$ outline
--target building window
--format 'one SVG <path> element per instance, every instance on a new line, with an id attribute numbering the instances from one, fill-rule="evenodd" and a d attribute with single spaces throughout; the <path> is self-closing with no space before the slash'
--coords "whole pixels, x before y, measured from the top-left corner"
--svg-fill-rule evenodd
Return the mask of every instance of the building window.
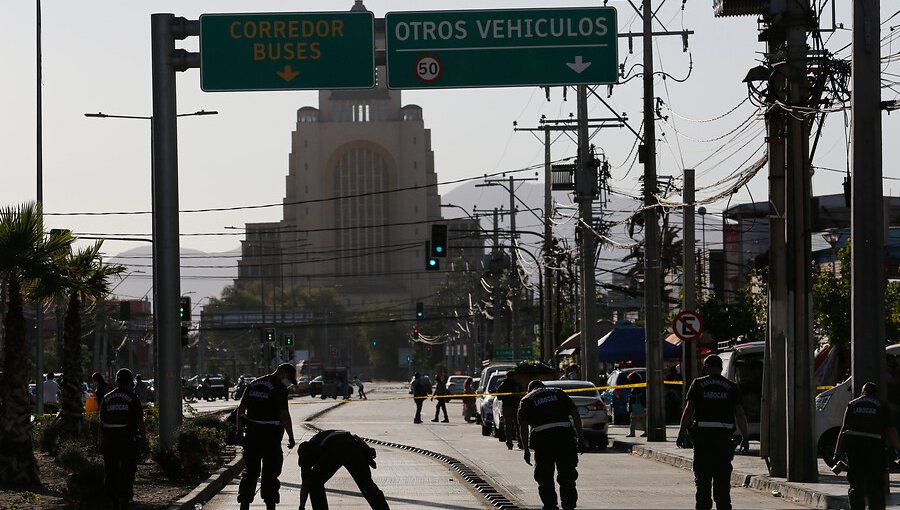
<path id="1" fill-rule="evenodd" d="M 333 179 L 336 196 L 350 197 L 335 200 L 333 205 L 335 224 L 334 243 L 340 256 L 335 263 L 337 273 L 359 275 L 383 274 L 388 267 L 388 255 L 383 249 L 388 243 L 387 223 L 389 215 L 388 194 L 377 193 L 388 188 L 388 165 L 379 155 L 370 149 L 356 147 L 341 154 L 333 170 Z"/>

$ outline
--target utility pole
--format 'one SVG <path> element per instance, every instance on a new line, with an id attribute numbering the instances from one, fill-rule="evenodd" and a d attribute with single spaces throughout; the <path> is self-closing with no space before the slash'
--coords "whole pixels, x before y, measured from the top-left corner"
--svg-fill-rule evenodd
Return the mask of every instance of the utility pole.
<path id="1" fill-rule="evenodd" d="M 851 315 L 852 383 L 853 395 L 859 395 L 862 385 L 870 380 L 884 388 L 886 374 L 884 312 L 884 221 L 882 181 L 882 146 L 880 72 L 880 0 L 853 0 L 852 82 L 852 152 L 851 252 L 852 264 Z"/>
<path id="2" fill-rule="evenodd" d="M 576 198 L 579 208 L 579 221 L 577 230 L 580 242 L 582 302 L 581 311 L 581 349 L 582 379 L 598 384 L 599 370 L 596 351 L 597 347 L 596 321 L 595 254 L 596 239 L 592 228 L 593 222 L 592 206 L 594 198 L 593 190 L 597 180 L 596 171 L 589 145 L 587 95 L 587 86 L 579 85 L 577 89 L 578 151 L 578 159 L 576 185 Z"/>
<path id="3" fill-rule="evenodd" d="M 656 156 L 653 60 L 653 36 L 652 29 L 653 13 L 651 0 L 643 0 L 643 85 L 644 141 L 643 148 L 644 170 L 643 180 L 644 188 L 644 262 L 645 324 L 647 391 L 647 431 L 648 441 L 660 442 L 666 440 L 666 429 L 664 401 L 662 344 L 659 337 L 662 331 L 661 288 L 661 270 L 660 266 Z"/>
<path id="4" fill-rule="evenodd" d="M 809 432 L 814 429 L 814 411 L 813 354 L 810 279 L 809 265 L 811 258 L 810 222 L 811 184 L 809 157 L 809 130 L 811 118 L 796 110 L 788 118 L 787 170 L 786 174 L 787 256 L 786 275 L 788 299 L 787 342 L 787 441 L 787 477 L 789 481 L 813 482 L 817 480 L 816 452 L 813 437 Z M 808 108 L 807 55 L 807 20 L 811 13 L 808 0 L 793 0 L 788 2 L 786 36 L 787 44 L 788 108 Z"/>
<path id="5" fill-rule="evenodd" d="M 493 208 L 493 235 L 492 237 L 493 243 L 491 255 L 491 271 L 494 275 L 492 291 L 493 303 L 493 319 L 491 323 L 491 337 L 493 353 L 499 346 L 498 338 L 500 311 L 501 309 L 498 279 L 495 272 L 499 265 L 498 261 L 501 255 L 499 249 L 499 229 L 498 208 Z"/>
<path id="6" fill-rule="evenodd" d="M 684 169 L 683 214 L 683 228 L 684 232 L 683 247 L 683 310 L 696 310 L 697 306 L 696 273 L 696 257 L 695 212 L 695 169 Z M 683 342 L 683 360 L 682 364 L 683 394 L 685 401 L 689 386 L 697 374 L 697 356 L 696 341 Z"/>
<path id="7" fill-rule="evenodd" d="M 786 116 L 784 110 L 775 103 L 776 99 L 783 103 L 787 100 L 785 76 L 780 73 L 769 72 L 767 98 L 771 106 L 766 116 L 769 166 L 769 220 L 768 317 L 764 369 L 765 389 L 763 393 L 761 428 L 761 450 L 760 455 L 769 459 L 769 469 L 772 476 L 785 477 L 787 473 L 787 404 L 785 396 L 787 385 L 786 373 L 788 302 L 787 281 L 786 206 Z M 784 49 L 785 41 L 781 29 L 778 27 L 770 31 L 767 47 L 770 68 L 784 56 L 780 54 Z M 785 23 L 780 18 L 775 24 Z"/>
<path id="8" fill-rule="evenodd" d="M 513 176 L 509 176 L 510 221 L 510 270 L 509 274 L 511 291 L 511 319 L 513 359 L 520 360 L 521 334 L 519 327 L 519 297 L 520 291 L 518 265 L 518 256 L 516 223 L 515 184 L 515 180 Z"/>
<path id="9" fill-rule="evenodd" d="M 552 317 L 553 275 L 552 248 L 552 170 L 550 132 L 549 125 L 544 125 L 545 162 L 544 183 L 544 233 L 543 254 L 544 274 L 543 297 L 543 322 L 541 360 L 550 361 L 555 348 L 555 335 Z"/>
<path id="10" fill-rule="evenodd" d="M 577 131 L 581 128 L 580 119 L 576 119 L 576 123 L 573 127 L 571 119 L 550 120 L 541 118 L 540 127 L 525 128 L 515 127 L 514 131 L 542 131 L 544 135 L 545 159 L 544 194 L 544 236 L 543 259 L 544 274 L 543 295 L 543 324 L 542 359 L 549 360 L 555 348 L 555 327 L 552 310 L 553 303 L 554 261 L 553 255 L 552 212 L 553 168 L 550 148 L 551 144 L 550 135 L 551 131 Z M 615 118 L 588 118 L 586 129 L 600 129 L 610 127 L 623 127 L 627 120 L 626 116 L 616 114 Z M 565 187 L 567 191 L 574 187 Z"/>

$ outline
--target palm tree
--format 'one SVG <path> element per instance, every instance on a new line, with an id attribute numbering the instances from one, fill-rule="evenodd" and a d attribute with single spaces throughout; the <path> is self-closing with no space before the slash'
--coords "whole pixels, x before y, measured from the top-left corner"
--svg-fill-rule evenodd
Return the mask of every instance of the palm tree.
<path id="1" fill-rule="evenodd" d="M 124 266 L 103 264 L 100 252 L 103 241 L 98 241 L 88 247 L 69 252 L 54 275 L 47 281 L 51 284 L 46 287 L 50 294 L 60 298 L 62 293 L 67 300 L 63 334 L 63 378 L 61 386 L 61 421 L 69 432 L 76 432 L 80 430 L 84 410 L 82 399 L 83 368 L 81 347 L 82 343 L 82 324 L 81 311 L 87 304 L 100 302 L 109 292 L 110 288 L 109 278 L 124 272 Z"/>
<path id="2" fill-rule="evenodd" d="M 51 274 L 55 265 L 67 252 L 72 241 L 71 234 L 64 230 L 45 236 L 41 205 L 31 202 L 14 207 L 0 208 L 0 277 L 7 282 L 9 300 L 4 323 L 6 344 L 4 354 L 3 373 L 0 379 L 0 486 L 26 487 L 40 485 L 40 478 L 33 452 L 30 400 L 27 385 L 27 358 L 24 302 L 34 288 L 37 281 Z"/>

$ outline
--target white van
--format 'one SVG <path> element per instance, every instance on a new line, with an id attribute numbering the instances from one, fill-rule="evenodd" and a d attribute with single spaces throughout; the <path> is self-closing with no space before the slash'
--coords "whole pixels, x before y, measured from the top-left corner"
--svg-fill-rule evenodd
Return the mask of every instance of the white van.
<path id="1" fill-rule="evenodd" d="M 815 431 L 816 443 L 819 454 L 831 467 L 832 463 L 832 457 L 843 420 L 844 414 L 848 404 L 852 399 L 851 379 L 849 378 L 840 384 L 817 395 L 815 402 L 816 413 L 815 422 Z M 900 358 L 900 343 L 886 347 L 886 353 L 889 358 Z M 888 396 L 883 392 L 882 399 Z M 881 391 L 886 392 L 886 387 Z"/>
<path id="2" fill-rule="evenodd" d="M 762 397 L 765 342 L 759 341 L 739 344 L 718 354 L 723 362 L 723 376 L 737 383 L 742 396 L 742 404 L 747 417 L 749 438 L 759 440 L 760 434 L 761 404 Z"/>

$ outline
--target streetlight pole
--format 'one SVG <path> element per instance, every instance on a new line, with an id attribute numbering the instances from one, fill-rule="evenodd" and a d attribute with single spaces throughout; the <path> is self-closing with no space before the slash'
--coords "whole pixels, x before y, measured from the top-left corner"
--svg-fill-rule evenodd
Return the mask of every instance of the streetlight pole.
<path id="1" fill-rule="evenodd" d="M 152 149 L 154 135 L 153 120 L 153 116 L 139 115 L 130 115 L 108 114 L 101 112 L 94 113 L 83 113 L 86 118 L 114 119 L 137 120 L 146 120 L 151 121 L 150 136 L 151 147 Z M 152 275 L 152 288 L 153 292 L 152 307 L 152 334 L 154 349 L 158 347 L 157 338 L 157 315 L 158 311 L 157 280 L 157 275 L 155 270 Z M 194 112 L 178 114 L 175 117 L 201 116 L 218 115 L 218 111 L 212 110 L 208 111 L 202 109 Z M 155 240 L 157 231 L 156 218 L 153 214 L 152 223 L 152 239 L 144 240 L 151 242 L 151 249 L 155 257 L 156 247 Z M 154 164 L 154 159 L 151 153 L 151 202 L 156 194 Z M 105 237 L 102 239 L 131 240 L 138 240 L 140 239 Z M 86 237 L 80 236 L 81 239 L 91 239 L 90 237 Z M 154 373 L 157 367 L 154 361 Z M 159 379 L 159 374 L 154 374 L 157 379 Z"/>

